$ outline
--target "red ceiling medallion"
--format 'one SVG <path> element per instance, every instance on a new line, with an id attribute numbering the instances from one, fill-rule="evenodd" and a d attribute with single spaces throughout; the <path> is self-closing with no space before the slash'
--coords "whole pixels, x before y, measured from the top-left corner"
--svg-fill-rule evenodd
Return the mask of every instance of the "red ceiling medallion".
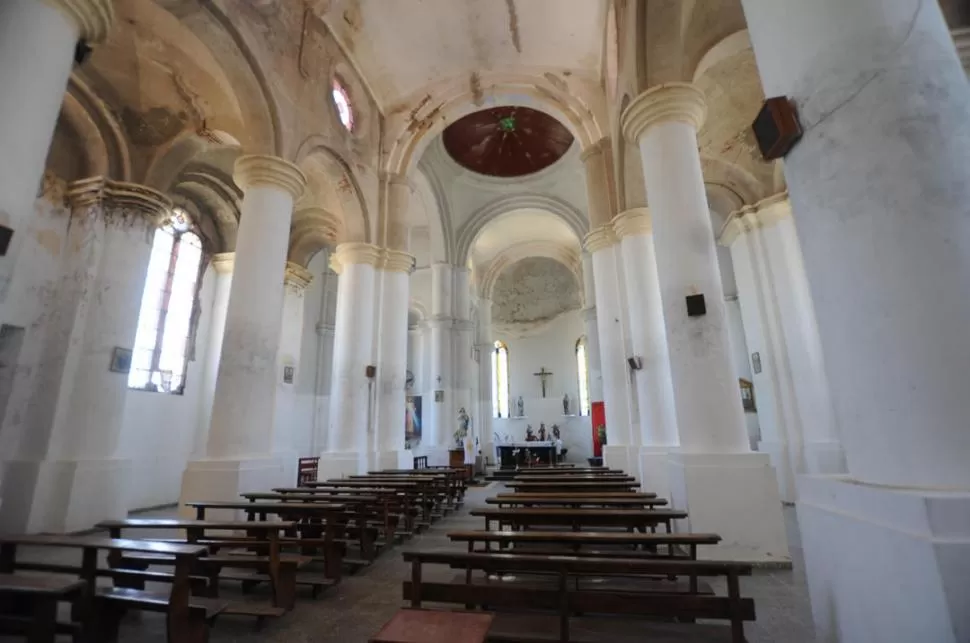
<path id="1" fill-rule="evenodd" d="M 550 166 L 563 156 L 573 142 L 573 136 L 559 121 L 543 112 L 520 106 L 492 108 L 476 112 L 466 116 L 447 127 L 442 134 L 445 148 L 453 159 L 465 168 L 484 175 L 507 178 L 523 176 L 537 172 Z"/>

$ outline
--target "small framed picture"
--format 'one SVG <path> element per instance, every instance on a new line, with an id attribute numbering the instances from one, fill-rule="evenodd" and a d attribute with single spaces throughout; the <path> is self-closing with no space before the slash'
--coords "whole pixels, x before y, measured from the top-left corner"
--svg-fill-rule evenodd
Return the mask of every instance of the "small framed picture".
<path id="1" fill-rule="evenodd" d="M 435 390 L 434 395 L 434 401 L 437 403 L 442 403 L 444 400 L 444 391 L 442 390 Z"/>
<path id="2" fill-rule="evenodd" d="M 742 378 L 739 378 L 739 384 L 741 393 L 742 405 L 745 412 L 755 412 L 756 410 L 754 394 L 754 390 L 752 382 Z"/>
<path id="3" fill-rule="evenodd" d="M 120 347 L 114 347 L 112 353 L 111 362 L 109 367 L 110 371 L 120 373 L 126 374 L 130 372 L 132 356 L 132 350 Z"/>
<path id="4" fill-rule="evenodd" d="M 283 382 L 287 384 L 291 384 L 294 382 L 294 378 L 295 370 L 293 366 L 284 366 L 283 373 Z"/>
<path id="5" fill-rule="evenodd" d="M 760 352 L 754 352 L 751 356 L 753 371 L 756 374 L 760 374 L 762 371 L 762 365 L 761 361 Z"/>

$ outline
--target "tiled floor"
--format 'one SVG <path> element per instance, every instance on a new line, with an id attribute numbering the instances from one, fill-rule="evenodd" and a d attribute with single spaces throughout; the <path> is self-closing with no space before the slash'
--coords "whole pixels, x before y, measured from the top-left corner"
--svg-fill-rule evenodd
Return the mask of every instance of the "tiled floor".
<path id="1" fill-rule="evenodd" d="M 251 618 L 220 617 L 210 639 L 212 643 L 365 643 L 402 605 L 401 582 L 407 575 L 407 569 L 398 554 L 399 547 L 383 554 L 372 566 L 344 579 L 340 585 L 329 590 L 319 599 L 302 598 L 294 611 L 255 632 Z M 755 599 L 758 620 L 745 626 L 749 643 L 810 643 L 814 638 L 794 508 L 784 508 L 794 562 L 794 570 L 762 570 L 742 580 L 742 593 Z M 436 523 L 431 529 L 407 542 L 404 548 L 443 548 L 451 546 L 443 534 L 450 529 L 481 528 L 481 520 L 467 516 L 467 509 L 482 504 L 485 498 L 497 492 L 497 486 L 470 489 L 466 497 L 465 510 Z M 126 621 L 122 636 L 123 643 L 165 643 L 164 621 L 159 615 L 135 615 Z M 623 630 L 607 638 L 612 643 L 629 640 L 647 640 L 653 643 L 680 641 L 690 643 L 711 640 L 700 636 L 659 636 L 652 632 L 646 639 L 638 635 L 631 638 L 621 635 L 630 631 L 627 626 L 618 626 Z M 454 578 L 454 571 L 440 570 L 441 581 Z M 235 598 L 234 590 L 228 586 L 223 596 Z M 723 584 L 712 583 L 719 594 L 724 591 Z M 436 579 L 437 573 L 425 574 L 429 580 Z"/>

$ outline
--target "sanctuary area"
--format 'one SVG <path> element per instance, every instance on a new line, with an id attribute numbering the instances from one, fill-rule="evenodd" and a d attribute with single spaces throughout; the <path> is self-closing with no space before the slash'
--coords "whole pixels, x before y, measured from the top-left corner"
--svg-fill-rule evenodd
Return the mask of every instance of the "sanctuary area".
<path id="1" fill-rule="evenodd" d="M 462 643 L 492 641 L 970 643 L 970 386 L 962 383 L 970 370 L 970 4 L 954 0 L 0 0 L 0 632 L 36 643 L 271 641 Z"/>

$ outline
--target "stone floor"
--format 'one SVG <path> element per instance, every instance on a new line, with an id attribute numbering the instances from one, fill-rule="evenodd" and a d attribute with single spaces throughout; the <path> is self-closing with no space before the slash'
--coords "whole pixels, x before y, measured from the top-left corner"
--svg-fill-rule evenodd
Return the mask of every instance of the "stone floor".
<path id="1" fill-rule="evenodd" d="M 481 520 L 467 516 L 467 509 L 484 504 L 484 499 L 496 493 L 500 485 L 496 484 L 483 488 L 468 489 L 464 510 L 438 522 L 429 530 L 394 550 L 386 552 L 371 566 L 345 579 L 318 599 L 302 598 L 294 611 L 255 632 L 252 619 L 236 617 L 220 617 L 210 639 L 211 643 L 365 643 L 402 605 L 401 582 L 409 573 L 397 552 L 403 548 L 446 548 L 451 546 L 444 535 L 447 530 L 481 528 Z M 762 570 L 742 580 L 742 594 L 755 599 L 757 621 L 745 626 L 749 643 L 808 643 L 814 640 L 795 511 L 787 506 L 785 512 L 794 563 L 794 570 Z M 133 615 L 125 623 L 121 639 L 123 643 L 165 643 L 164 620 L 156 614 Z M 641 640 L 642 623 L 627 624 L 607 638 L 613 643 L 627 640 Z M 648 641 L 709 642 L 707 637 L 679 635 L 659 638 L 651 631 Z M 424 574 L 427 580 L 452 580 L 454 571 L 442 570 L 440 579 L 433 572 Z M 724 593 L 723 583 L 712 583 L 716 592 Z M 227 587 L 224 596 L 236 598 L 231 587 Z M 167 512 L 156 512 L 153 516 L 163 517 Z"/>

